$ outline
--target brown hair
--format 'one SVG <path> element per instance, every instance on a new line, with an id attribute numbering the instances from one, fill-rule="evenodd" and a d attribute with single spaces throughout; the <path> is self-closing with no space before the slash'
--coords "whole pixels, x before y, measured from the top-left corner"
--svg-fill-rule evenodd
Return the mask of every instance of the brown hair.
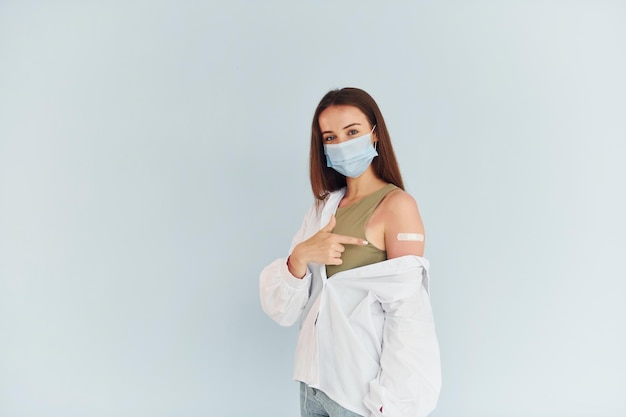
<path id="1" fill-rule="evenodd" d="M 327 108 L 336 105 L 349 105 L 357 108 L 365 115 L 372 126 L 376 126 L 374 133 L 378 139 L 377 151 L 378 155 L 372 162 L 372 166 L 375 173 L 381 180 L 391 183 L 404 190 L 404 186 L 397 162 L 383 116 L 373 98 L 366 92 L 360 89 L 348 87 L 329 91 L 321 100 L 316 109 L 313 117 L 311 133 L 310 162 L 310 177 L 313 194 L 318 201 L 324 200 L 330 192 L 338 190 L 346 185 L 346 180 L 344 176 L 333 169 L 327 166 L 319 120 L 320 113 Z"/>

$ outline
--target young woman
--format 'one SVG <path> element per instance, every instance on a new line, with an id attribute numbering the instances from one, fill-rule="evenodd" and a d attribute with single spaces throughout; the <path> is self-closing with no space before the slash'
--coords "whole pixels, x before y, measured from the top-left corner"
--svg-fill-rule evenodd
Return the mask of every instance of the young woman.
<path id="1" fill-rule="evenodd" d="M 343 417 L 368 416 L 415 417 L 426 416 L 436 405 L 441 385 L 439 352 L 428 294 L 428 261 L 422 257 L 424 249 L 424 230 L 416 202 L 405 190 L 384 120 L 376 102 L 364 91 L 353 87 L 330 91 L 322 99 L 313 116 L 310 155 L 310 177 L 315 201 L 294 238 L 287 258 L 277 259 L 263 270 L 260 277 L 260 295 L 264 311 L 280 325 L 289 326 L 300 320 L 294 379 L 301 382 L 301 416 L 306 417 Z"/>

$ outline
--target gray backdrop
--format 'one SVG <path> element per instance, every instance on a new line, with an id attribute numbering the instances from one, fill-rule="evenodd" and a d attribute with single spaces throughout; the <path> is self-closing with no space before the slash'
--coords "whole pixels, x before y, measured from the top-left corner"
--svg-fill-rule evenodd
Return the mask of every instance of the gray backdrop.
<path id="1" fill-rule="evenodd" d="M 296 328 L 280 328 L 262 313 L 258 299 L 258 274 L 262 267 L 285 252 L 312 199 L 306 175 L 310 120 L 317 102 L 328 89 L 356 85 L 372 93 L 386 117 L 407 187 L 417 200 L 429 235 L 425 256 L 432 261 L 432 299 L 442 351 L 444 388 L 434 417 L 623 416 L 626 412 L 623 390 L 626 367 L 625 179 L 626 133 L 626 5 L 617 1 L 459 1 L 383 2 L 38 1 L 0 1 L 0 417 L 94 416 L 298 416 L 297 386 L 291 379 Z"/>

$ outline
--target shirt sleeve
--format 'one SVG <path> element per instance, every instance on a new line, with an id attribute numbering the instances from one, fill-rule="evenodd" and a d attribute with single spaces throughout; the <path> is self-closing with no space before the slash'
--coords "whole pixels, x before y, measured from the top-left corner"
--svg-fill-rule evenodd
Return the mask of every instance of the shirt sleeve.
<path id="1" fill-rule="evenodd" d="M 372 417 L 424 417 L 434 410 L 438 399 L 441 386 L 441 378 L 439 348 L 428 293 L 424 284 L 427 280 L 427 271 L 422 269 L 424 276 L 415 286 L 414 290 L 399 299 L 380 300 L 385 314 L 385 322 L 383 330 L 383 343 L 380 361 L 381 368 L 378 376 L 370 382 L 370 389 L 364 401 Z"/>
<path id="2" fill-rule="evenodd" d="M 290 274 L 287 264 L 287 258 L 278 258 L 262 270 L 259 281 L 260 289 L 260 300 L 264 312 L 281 326 L 291 326 L 298 321 L 309 297 L 309 292 L 312 274 L 308 267 L 305 275 L 301 280 Z M 315 206 L 313 206 L 307 214 L 300 228 L 294 237 L 289 252 L 291 253 L 296 245 L 304 240 L 308 225 L 312 220 L 315 214 Z"/>

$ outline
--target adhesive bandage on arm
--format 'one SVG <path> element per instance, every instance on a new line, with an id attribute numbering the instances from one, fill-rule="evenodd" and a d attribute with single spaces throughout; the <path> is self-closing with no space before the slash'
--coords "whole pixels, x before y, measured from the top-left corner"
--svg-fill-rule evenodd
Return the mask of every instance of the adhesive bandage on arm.
<path id="1" fill-rule="evenodd" d="M 424 236 L 423 234 L 415 233 L 398 233 L 397 238 L 400 241 L 412 241 L 423 242 L 424 240 Z"/>

